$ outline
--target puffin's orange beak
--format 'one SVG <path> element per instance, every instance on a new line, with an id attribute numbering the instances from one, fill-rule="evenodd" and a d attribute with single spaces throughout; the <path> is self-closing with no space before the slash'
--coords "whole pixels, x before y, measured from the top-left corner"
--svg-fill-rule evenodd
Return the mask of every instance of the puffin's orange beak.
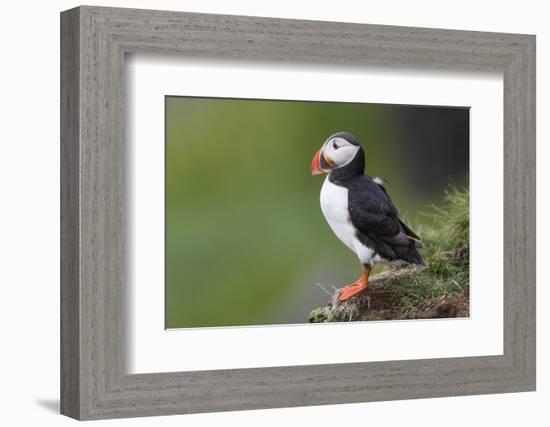
<path id="1" fill-rule="evenodd" d="M 322 169 L 321 165 L 322 147 L 316 152 L 316 153 L 312 160 L 311 169 L 312 175 L 317 175 L 322 174 L 327 172 L 326 170 Z"/>

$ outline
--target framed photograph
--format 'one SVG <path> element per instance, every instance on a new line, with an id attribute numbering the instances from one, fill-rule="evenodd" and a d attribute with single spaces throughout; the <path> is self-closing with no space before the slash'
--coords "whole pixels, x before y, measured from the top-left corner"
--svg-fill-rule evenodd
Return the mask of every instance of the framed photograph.
<path id="1" fill-rule="evenodd" d="M 313 405 L 535 390 L 535 36 L 81 6 L 61 13 L 61 413 L 80 420 Z"/>

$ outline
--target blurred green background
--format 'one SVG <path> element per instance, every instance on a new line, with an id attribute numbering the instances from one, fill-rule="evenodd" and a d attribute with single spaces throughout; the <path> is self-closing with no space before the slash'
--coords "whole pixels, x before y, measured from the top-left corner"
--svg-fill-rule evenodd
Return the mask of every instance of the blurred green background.
<path id="1" fill-rule="evenodd" d="M 328 297 L 316 282 L 329 289 L 347 284 L 359 277 L 362 268 L 355 255 L 335 237 L 323 218 L 319 204 L 319 193 L 325 176 L 311 177 L 310 166 L 313 155 L 332 133 L 343 130 L 353 132 L 366 150 L 367 174 L 387 179 L 387 190 L 404 218 L 417 225 L 424 219 L 418 213 L 431 204 L 440 202 L 450 182 L 459 185 L 466 182 L 469 153 L 469 110 L 465 108 L 407 106 L 372 104 L 222 99 L 166 96 L 166 328 L 176 328 L 292 323 L 307 322 L 310 309 L 326 303 Z"/>

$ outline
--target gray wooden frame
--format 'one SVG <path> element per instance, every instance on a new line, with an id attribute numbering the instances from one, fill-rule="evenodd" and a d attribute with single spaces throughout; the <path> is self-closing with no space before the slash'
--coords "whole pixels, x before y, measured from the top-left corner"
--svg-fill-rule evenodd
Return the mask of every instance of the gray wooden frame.
<path id="1" fill-rule="evenodd" d="M 535 36 L 508 34 L 292 20 L 82 6 L 61 13 L 61 413 L 79 419 L 93 419 L 313 405 L 535 390 Z M 236 58 L 332 64 L 409 66 L 457 70 L 490 70 L 504 73 L 504 355 L 494 356 L 225 370 L 128 375 L 125 369 L 126 203 L 124 113 L 125 96 L 124 69 L 125 54 L 135 52 L 166 53 L 197 57 Z"/>

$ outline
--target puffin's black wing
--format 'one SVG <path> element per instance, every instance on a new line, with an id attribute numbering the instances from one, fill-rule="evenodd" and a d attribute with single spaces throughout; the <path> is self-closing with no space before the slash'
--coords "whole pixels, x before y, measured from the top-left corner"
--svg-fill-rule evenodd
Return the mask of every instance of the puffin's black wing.
<path id="1" fill-rule="evenodd" d="M 373 182 L 376 183 L 385 194 L 389 203 L 391 206 L 395 214 L 398 218 L 402 228 L 406 235 L 412 238 L 417 240 L 419 244 L 421 240 L 419 236 L 411 229 L 399 218 L 399 214 L 397 209 L 391 200 L 385 188 L 382 183 L 378 182 L 374 178 Z"/>
<path id="2" fill-rule="evenodd" d="M 348 196 L 348 207 L 351 221 L 357 231 L 357 236 L 366 246 L 370 247 L 383 258 L 390 260 L 401 260 L 416 264 L 425 264 L 417 249 L 421 246 L 419 237 L 399 218 L 398 212 L 384 188 L 367 176 L 361 176 L 349 187 Z"/>

